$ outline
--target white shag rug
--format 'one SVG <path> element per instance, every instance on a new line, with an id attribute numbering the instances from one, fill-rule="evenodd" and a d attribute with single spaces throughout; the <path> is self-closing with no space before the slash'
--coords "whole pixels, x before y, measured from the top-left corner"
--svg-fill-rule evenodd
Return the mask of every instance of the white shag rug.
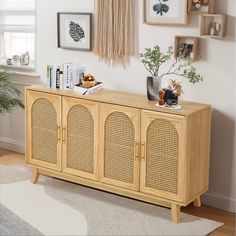
<path id="1" fill-rule="evenodd" d="M 45 235 L 53 235 L 57 236 L 64 235 L 144 235 L 166 235 L 171 236 L 180 235 L 193 236 L 207 235 L 224 224 L 182 213 L 181 214 L 181 224 L 176 224 L 172 223 L 170 210 L 168 209 L 100 191 L 52 178 L 40 176 L 38 183 L 34 185 L 30 182 L 30 173 L 14 168 L 4 166 L 0 166 L 0 201 L 3 205 L 40 232 Z"/>

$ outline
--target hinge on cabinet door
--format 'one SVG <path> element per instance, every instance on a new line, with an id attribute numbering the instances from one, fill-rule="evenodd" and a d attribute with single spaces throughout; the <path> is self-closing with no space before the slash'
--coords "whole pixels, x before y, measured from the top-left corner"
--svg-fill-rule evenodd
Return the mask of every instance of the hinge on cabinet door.
<path id="1" fill-rule="evenodd" d="M 66 140 L 66 127 L 63 127 L 62 130 L 62 141 L 65 142 Z"/>
<path id="2" fill-rule="evenodd" d="M 60 141 L 61 141 L 61 127 L 59 124 L 57 127 L 57 140 Z"/>
<path id="3" fill-rule="evenodd" d="M 141 159 L 144 159 L 145 161 L 145 150 L 146 152 L 145 147 L 145 143 L 144 141 L 141 145 Z"/>
<path id="4" fill-rule="evenodd" d="M 135 141 L 135 158 L 139 158 L 139 142 L 137 141 Z"/>

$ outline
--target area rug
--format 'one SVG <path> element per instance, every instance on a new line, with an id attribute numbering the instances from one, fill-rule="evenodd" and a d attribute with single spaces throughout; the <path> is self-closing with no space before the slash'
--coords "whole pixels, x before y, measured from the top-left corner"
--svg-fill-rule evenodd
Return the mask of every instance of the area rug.
<path id="1" fill-rule="evenodd" d="M 176 224 L 172 223 L 170 210 L 168 209 L 122 197 L 112 194 L 96 190 L 71 183 L 52 178 L 40 176 L 38 183 L 34 185 L 29 180 L 31 174 L 11 167 L 0 166 L 0 203 L 6 208 L 20 218 L 34 229 L 44 235 L 115 235 L 169 235 L 173 236 L 178 235 L 192 235 L 196 236 L 203 235 L 207 235 L 224 224 L 182 213 L 181 214 L 181 224 Z M 0 220 L 3 224 L 5 220 L 3 216 Z"/>

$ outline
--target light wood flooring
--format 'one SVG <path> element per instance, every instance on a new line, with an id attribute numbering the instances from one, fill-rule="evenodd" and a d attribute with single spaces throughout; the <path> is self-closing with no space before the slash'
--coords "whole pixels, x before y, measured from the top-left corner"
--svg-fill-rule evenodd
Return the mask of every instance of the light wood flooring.
<path id="1" fill-rule="evenodd" d="M 207 206 L 203 206 L 199 208 L 196 208 L 191 205 L 190 206 L 181 208 L 181 211 L 186 213 L 205 218 L 221 222 L 225 223 L 224 224 L 224 226 L 211 233 L 210 236 L 232 236 L 236 235 L 235 230 L 235 214 L 214 208 Z M 5 150 L 1 149 L 0 150 L 0 165 L 4 165 L 9 166 L 16 167 L 20 168 L 24 170 L 30 171 L 30 169 L 26 164 L 24 160 L 24 155 Z"/>

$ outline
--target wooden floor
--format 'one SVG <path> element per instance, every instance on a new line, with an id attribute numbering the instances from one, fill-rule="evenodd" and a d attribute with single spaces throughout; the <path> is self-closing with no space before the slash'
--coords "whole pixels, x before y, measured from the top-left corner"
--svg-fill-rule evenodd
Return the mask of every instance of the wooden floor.
<path id="1" fill-rule="evenodd" d="M 210 236 L 232 236 L 236 235 L 235 232 L 235 214 L 231 213 L 221 210 L 203 205 L 202 207 L 198 208 L 191 206 L 181 208 L 181 212 L 182 211 L 186 213 L 205 218 L 221 222 L 225 223 L 223 227 L 222 227 L 210 234 Z M 24 159 L 24 155 L 0 149 L 0 165 L 12 166 L 15 167 L 30 171 L 30 168 L 25 164 Z"/>

